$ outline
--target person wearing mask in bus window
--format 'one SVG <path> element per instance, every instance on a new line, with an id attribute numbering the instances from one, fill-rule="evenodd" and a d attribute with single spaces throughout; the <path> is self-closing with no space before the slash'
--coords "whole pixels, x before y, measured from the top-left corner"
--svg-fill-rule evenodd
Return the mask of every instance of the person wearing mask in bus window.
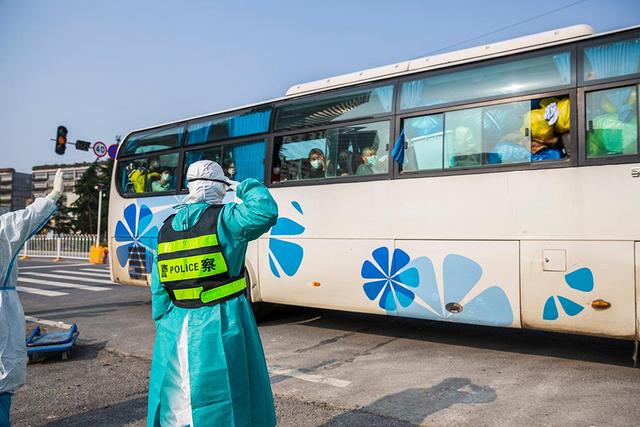
<path id="1" fill-rule="evenodd" d="M 173 182 L 173 175 L 171 169 L 166 169 L 161 172 L 160 177 L 159 177 L 151 181 L 151 191 L 156 192 L 170 191 L 174 189 Z"/>
<path id="2" fill-rule="evenodd" d="M 308 157 L 309 169 L 306 174 L 305 178 L 324 178 L 326 171 L 326 162 L 325 157 L 323 151 L 317 148 L 314 148 L 310 150 Z"/>
<path id="3" fill-rule="evenodd" d="M 16 288 L 18 281 L 18 268 L 16 260 L 24 244 L 44 226 L 56 211 L 56 203 L 63 193 L 64 187 L 62 170 L 58 169 L 55 175 L 52 192 L 43 198 L 37 198 L 25 209 L 7 213 L 0 216 L 0 278 L 1 282 L 0 293 L 0 348 L 0 426 L 10 426 L 10 408 L 12 396 L 26 381 L 27 361 L 25 321 L 23 309 Z"/>
<path id="4" fill-rule="evenodd" d="M 237 171 L 236 172 L 235 162 L 230 158 L 226 158 L 223 163 L 223 169 L 226 177 L 227 177 L 233 181 Z"/>
<path id="5" fill-rule="evenodd" d="M 226 178 L 221 165 L 209 160 L 202 160 L 191 164 L 187 170 L 188 194 L 184 204 L 176 206 L 177 212 L 166 219 L 159 232 L 157 253 L 154 257 L 151 282 L 152 316 L 156 325 L 156 339 L 152 359 L 148 399 L 148 426 L 239 426 L 272 427 L 276 422 L 272 392 L 263 350 L 252 310 L 246 297 L 248 280 L 244 266 L 248 242 L 258 238 L 277 222 L 278 208 L 267 187 L 251 177 L 238 184 Z M 229 187 L 243 203 L 221 204 Z"/>
<path id="6" fill-rule="evenodd" d="M 373 167 L 377 161 L 377 157 L 375 148 L 371 147 L 365 147 L 362 152 L 362 158 L 363 162 L 356 171 L 356 176 L 369 175 L 374 174 Z"/>

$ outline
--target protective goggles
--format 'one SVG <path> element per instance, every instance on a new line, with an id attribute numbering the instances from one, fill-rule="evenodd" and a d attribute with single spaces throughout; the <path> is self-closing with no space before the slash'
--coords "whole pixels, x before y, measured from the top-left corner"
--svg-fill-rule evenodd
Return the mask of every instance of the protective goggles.
<path id="1" fill-rule="evenodd" d="M 216 182 L 224 184 L 229 186 L 232 185 L 228 182 L 223 180 L 206 178 L 198 178 L 188 179 L 187 177 L 188 182 L 203 181 Z"/>

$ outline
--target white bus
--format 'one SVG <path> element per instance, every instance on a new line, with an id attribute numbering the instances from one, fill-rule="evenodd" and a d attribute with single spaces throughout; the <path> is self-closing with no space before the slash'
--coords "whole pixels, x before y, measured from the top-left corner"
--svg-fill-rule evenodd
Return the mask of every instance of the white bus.
<path id="1" fill-rule="evenodd" d="M 279 222 L 248 249 L 246 261 L 252 304 L 277 303 L 454 322 L 599 335 L 639 341 L 640 235 L 640 155 L 638 137 L 638 95 L 640 79 L 640 26 L 596 35 L 590 26 L 581 25 L 292 86 L 283 98 L 131 132 L 120 145 L 110 193 L 109 244 L 113 280 L 121 284 L 147 285 L 159 226 L 186 194 L 185 172 L 190 162 L 210 158 L 235 171 L 234 180 L 254 177 L 266 184 L 279 204 Z"/>

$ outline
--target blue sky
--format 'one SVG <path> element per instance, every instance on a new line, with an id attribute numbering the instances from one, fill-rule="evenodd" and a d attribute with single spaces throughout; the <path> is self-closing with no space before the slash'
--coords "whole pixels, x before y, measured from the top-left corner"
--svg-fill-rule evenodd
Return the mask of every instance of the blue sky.
<path id="1" fill-rule="evenodd" d="M 134 129 L 281 96 L 293 84 L 423 56 L 431 52 L 572 3 L 577 0 L 495 1 L 379 1 L 375 0 L 273 1 L 64 1 L 0 1 L 0 166 L 29 172 L 33 165 L 58 162 L 92 161 L 93 157 L 70 146 L 64 156 L 55 155 L 51 139 L 59 123 L 68 126 L 70 139 L 113 142 L 114 136 Z M 640 0 L 588 0 L 574 6 L 456 47 L 462 48 L 582 23 L 590 24 L 599 32 L 640 24 Z"/>

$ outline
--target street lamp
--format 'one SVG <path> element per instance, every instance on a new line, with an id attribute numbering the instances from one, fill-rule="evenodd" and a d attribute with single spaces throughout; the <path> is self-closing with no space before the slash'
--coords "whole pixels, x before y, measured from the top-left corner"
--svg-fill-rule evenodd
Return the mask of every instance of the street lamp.
<path id="1" fill-rule="evenodd" d="M 98 207 L 97 230 L 96 241 L 95 246 L 99 248 L 100 240 L 101 215 L 102 202 L 103 192 L 107 187 L 107 186 L 103 184 L 99 184 L 94 187 L 99 193 Z"/>

